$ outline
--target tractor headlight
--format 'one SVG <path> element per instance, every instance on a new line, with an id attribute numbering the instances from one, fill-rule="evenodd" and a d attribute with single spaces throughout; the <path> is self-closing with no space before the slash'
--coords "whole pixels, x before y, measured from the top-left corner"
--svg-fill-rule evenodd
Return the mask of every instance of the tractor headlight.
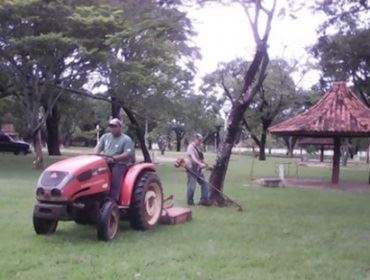
<path id="1" fill-rule="evenodd" d="M 60 197 L 62 193 L 60 189 L 58 188 L 53 188 L 51 191 L 51 196 L 56 197 Z"/>
<path id="2" fill-rule="evenodd" d="M 37 187 L 36 194 L 37 196 L 41 196 L 44 195 L 45 191 L 44 188 L 41 187 Z"/>
<path id="3" fill-rule="evenodd" d="M 62 190 L 61 189 L 63 188 L 74 178 L 73 175 L 67 172 L 59 171 L 44 171 L 41 175 L 38 181 L 37 186 L 37 193 L 42 193 L 41 189 L 49 188 Z"/>

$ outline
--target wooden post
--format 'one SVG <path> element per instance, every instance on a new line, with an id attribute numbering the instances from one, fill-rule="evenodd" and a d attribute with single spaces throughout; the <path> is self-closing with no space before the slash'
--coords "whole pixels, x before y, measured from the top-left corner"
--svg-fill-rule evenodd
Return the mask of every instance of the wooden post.
<path id="1" fill-rule="evenodd" d="M 332 178 L 332 184 L 338 184 L 339 180 L 340 164 L 340 143 L 341 145 L 340 137 L 335 137 L 334 140 L 334 152 L 333 159 Z"/>
<path id="2" fill-rule="evenodd" d="M 321 145 L 320 150 L 320 162 L 323 162 L 324 160 L 324 145 Z"/>

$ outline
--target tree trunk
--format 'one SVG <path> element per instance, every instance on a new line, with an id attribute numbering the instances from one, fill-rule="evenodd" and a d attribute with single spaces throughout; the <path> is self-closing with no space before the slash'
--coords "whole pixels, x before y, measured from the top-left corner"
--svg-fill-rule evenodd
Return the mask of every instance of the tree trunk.
<path id="1" fill-rule="evenodd" d="M 292 157 L 294 156 L 294 149 L 297 139 L 297 137 L 291 136 L 284 136 L 283 139 L 287 147 L 287 156 Z"/>
<path id="2" fill-rule="evenodd" d="M 117 102 L 117 98 L 114 96 L 112 96 L 111 99 L 112 99 L 111 106 L 111 114 L 112 118 L 120 118 L 120 111 L 121 107 L 119 103 Z"/>
<path id="3" fill-rule="evenodd" d="M 294 149 L 292 141 L 292 137 L 289 137 L 289 141 L 288 154 L 289 157 L 293 157 L 294 153 Z"/>
<path id="4" fill-rule="evenodd" d="M 244 76 L 244 83 L 239 95 L 232 103 L 232 106 L 225 133 L 225 136 L 218 150 L 215 165 L 210 177 L 210 182 L 216 189 L 212 188 L 210 195 L 210 203 L 220 206 L 225 206 L 225 200 L 222 195 L 226 173 L 234 144 L 239 132 L 242 119 L 246 110 L 260 89 L 265 78 L 266 71 L 269 61 L 267 50 L 267 43 L 271 27 L 271 23 L 274 13 L 276 5 L 276 1 L 273 1 L 273 5 L 270 11 L 262 10 L 265 14 L 267 19 L 263 37 L 260 36 L 259 29 L 260 25 L 259 16 L 254 16 L 255 20 L 253 21 L 246 6 L 245 8 L 253 33 L 256 45 L 256 50 L 253 59 Z M 255 6 L 255 14 L 259 14 L 261 11 L 261 7 L 256 1 Z"/>
<path id="5" fill-rule="evenodd" d="M 33 146 L 35 154 L 36 159 L 35 157 L 34 165 L 37 170 L 42 170 L 44 166 L 43 165 L 43 158 L 41 140 L 41 129 L 39 129 L 34 133 L 32 134 L 32 138 Z"/>
<path id="6" fill-rule="evenodd" d="M 225 137 L 221 144 L 217 154 L 216 161 L 215 165 L 210 177 L 210 183 L 216 187 L 219 191 L 223 191 L 224 181 L 235 140 L 238 135 L 239 131 L 239 125 L 244 114 L 245 108 L 239 104 L 235 104 L 232 108 L 229 118 L 229 124 L 227 128 Z M 214 204 L 221 206 L 225 206 L 225 201 L 222 195 L 218 192 L 212 188 L 210 195 L 210 201 Z"/>
<path id="7" fill-rule="evenodd" d="M 298 138 L 294 136 L 292 136 L 291 140 L 291 144 L 290 157 L 294 157 L 294 151 L 296 143 Z"/>
<path id="8" fill-rule="evenodd" d="M 259 160 L 262 161 L 266 160 L 266 156 L 265 151 L 266 147 L 267 131 L 270 125 L 271 125 L 272 119 L 262 119 L 262 130 L 261 137 L 259 143 Z"/>
<path id="9" fill-rule="evenodd" d="M 220 143 L 220 134 L 221 126 L 216 126 L 215 142 L 215 151 L 217 151 L 219 147 Z"/>
<path id="10" fill-rule="evenodd" d="M 176 133 L 176 151 L 179 152 L 181 151 L 181 140 L 182 140 L 181 136 Z"/>
<path id="11" fill-rule="evenodd" d="M 145 142 L 145 137 L 144 132 L 141 128 L 134 114 L 129 108 L 122 106 L 122 108 L 128 117 L 132 125 L 134 126 L 138 140 L 139 140 L 141 149 L 144 157 L 144 161 L 147 162 L 152 162 L 150 154 Z"/>
<path id="12" fill-rule="evenodd" d="M 324 160 L 324 145 L 321 145 L 320 150 L 320 162 L 323 162 Z"/>
<path id="13" fill-rule="evenodd" d="M 259 151 L 259 159 L 260 161 L 264 161 L 266 160 L 265 149 L 266 145 L 267 129 L 264 128 L 262 133 L 261 135 Z"/>
<path id="14" fill-rule="evenodd" d="M 47 144 L 48 154 L 51 155 L 57 155 L 57 156 L 61 155 L 60 148 L 59 128 L 60 116 L 59 111 L 57 105 L 55 105 L 46 120 L 47 138 Z"/>
<path id="15" fill-rule="evenodd" d="M 289 138 L 291 137 L 287 136 L 283 136 L 282 138 L 285 144 L 287 149 L 286 154 L 287 155 L 289 155 L 290 143 Z"/>

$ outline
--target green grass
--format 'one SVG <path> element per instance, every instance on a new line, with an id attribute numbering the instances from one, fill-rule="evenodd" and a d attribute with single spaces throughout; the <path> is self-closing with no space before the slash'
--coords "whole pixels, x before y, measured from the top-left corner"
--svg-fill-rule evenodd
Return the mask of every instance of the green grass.
<path id="1" fill-rule="evenodd" d="M 251 157 L 234 156 L 230 164 L 226 185 L 226 192 L 242 204 L 245 210 L 241 213 L 232 208 L 211 208 L 193 207 L 193 222 L 175 226 L 161 226 L 151 232 L 138 232 L 130 229 L 127 223 L 122 223 L 118 238 L 111 243 L 97 242 L 95 227 L 76 225 L 72 222 L 60 224 L 56 234 L 51 236 L 36 236 L 32 226 L 32 216 L 35 186 L 39 173 L 32 168 L 32 158 L 0 154 L 0 279 L 282 279 L 370 279 L 370 193 L 350 193 L 302 189 L 273 189 L 254 186 L 250 181 Z M 175 194 L 177 205 L 185 205 L 185 174 L 169 164 L 159 165 L 159 172 L 166 194 Z M 270 159 L 266 162 L 255 162 L 254 177 L 275 175 L 275 162 L 287 161 L 287 159 Z M 368 180 L 367 166 L 361 165 L 343 170 L 341 179 L 352 180 Z M 298 171 L 300 176 L 330 178 L 330 169 L 302 168 Z M 179 154 L 171 153 L 169 157 L 175 157 Z M 49 163 L 56 159 L 48 159 Z"/>

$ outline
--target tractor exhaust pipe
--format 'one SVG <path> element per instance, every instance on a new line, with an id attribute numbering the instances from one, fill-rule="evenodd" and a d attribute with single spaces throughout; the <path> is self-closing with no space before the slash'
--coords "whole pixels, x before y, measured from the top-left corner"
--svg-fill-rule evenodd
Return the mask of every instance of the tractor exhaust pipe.
<path id="1" fill-rule="evenodd" d="M 225 200 L 229 202 L 234 206 L 236 207 L 239 212 L 242 212 L 243 210 L 242 206 L 238 203 L 233 200 L 228 196 L 221 191 L 213 185 L 188 168 L 187 168 L 186 164 L 185 159 L 181 158 L 178 158 L 175 163 L 174 165 L 177 169 L 178 168 L 182 167 L 183 168 L 192 175 L 198 179 L 208 184 L 208 186 L 220 194 Z"/>

